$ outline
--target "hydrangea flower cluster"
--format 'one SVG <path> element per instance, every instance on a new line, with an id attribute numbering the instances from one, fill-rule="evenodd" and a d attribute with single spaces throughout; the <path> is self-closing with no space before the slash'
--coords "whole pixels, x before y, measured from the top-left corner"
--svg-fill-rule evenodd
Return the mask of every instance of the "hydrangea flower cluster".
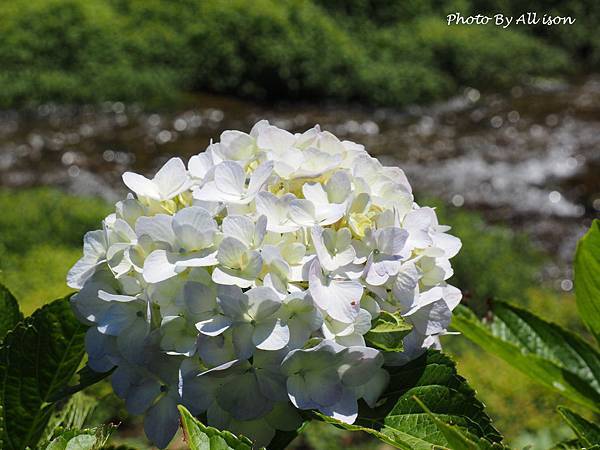
<path id="1" fill-rule="evenodd" d="M 447 233 L 449 227 L 439 225 L 433 209 L 416 205 L 406 175 L 398 168 L 383 166 L 356 143 L 341 140 L 317 127 L 295 135 L 261 120 L 247 133 L 227 130 L 203 152 L 190 158 L 187 168 L 180 158 L 171 158 L 151 179 L 127 171 L 122 179 L 131 192 L 103 222 L 102 229 L 85 234 L 83 256 L 68 273 L 68 285 L 80 291 L 71 298 L 76 315 L 90 327 L 85 340 L 91 368 L 102 373 L 113 369 L 112 385 L 132 414 L 145 414 L 145 433 L 158 447 L 166 447 L 179 427 L 177 404 L 183 404 L 213 426 L 251 437 L 258 446 L 267 444 L 278 430 L 295 430 L 302 420 L 298 410 L 315 410 L 350 424 L 356 419 L 359 399 L 374 407 L 390 378 L 383 365 L 402 365 L 438 343 L 438 336 L 446 332 L 452 311 L 462 298 L 459 290 L 445 282 L 453 274 L 449 261 L 459 250 L 461 241 Z M 371 343 L 367 335 L 385 311 L 405 321 L 413 327 L 397 351 L 384 351 Z"/>

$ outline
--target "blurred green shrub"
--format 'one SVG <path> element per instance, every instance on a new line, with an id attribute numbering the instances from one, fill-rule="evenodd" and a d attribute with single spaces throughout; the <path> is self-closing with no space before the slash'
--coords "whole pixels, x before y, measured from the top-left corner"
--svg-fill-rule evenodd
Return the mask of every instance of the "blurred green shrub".
<path id="1" fill-rule="evenodd" d="M 67 196 L 56 190 L 41 188 L 20 191 L 0 190 L 0 270 L 0 281 L 10 287 L 14 293 L 23 302 L 22 309 L 27 315 L 46 301 L 63 296 L 70 291 L 65 282 L 66 273 L 81 255 L 82 239 L 86 231 L 99 228 L 101 220 L 109 211 L 107 205 L 98 199 Z"/>
<path id="2" fill-rule="evenodd" d="M 465 84 L 487 88 L 508 85 L 528 76 L 549 76 L 566 71 L 574 62 L 560 49 L 562 40 L 546 33 L 527 34 L 528 28 L 499 30 L 492 26 L 448 27 L 443 19 L 448 12 L 491 7 L 483 0 L 442 0 L 412 1 L 354 0 L 348 2 L 317 0 L 174 0 L 167 3 L 157 0 L 14 0 L 0 3 L 0 27 L 3 37 L 0 41 L 0 107 L 21 107 L 47 101 L 72 102 L 94 102 L 106 99 L 166 103 L 176 100 L 182 92 L 204 90 L 260 99 L 296 99 L 325 98 L 393 106 L 433 100 L 449 95 L 459 86 Z M 593 26 L 569 27 L 574 37 L 565 40 L 564 46 L 576 56 L 597 63 L 600 59 L 598 38 L 594 37 Z M 580 11 L 579 1 L 571 1 L 569 10 Z M 543 39 L 556 44 L 552 48 Z"/>
<path id="3" fill-rule="evenodd" d="M 487 224 L 478 213 L 446 206 L 436 200 L 427 200 L 427 204 L 437 204 L 436 210 L 441 224 L 450 225 L 452 229 L 451 233 L 459 237 L 463 244 L 459 253 L 452 261 L 454 275 L 450 282 L 461 289 L 465 295 L 465 300 L 472 307 L 481 311 L 485 310 L 487 301 L 495 299 L 509 300 L 522 297 L 522 294 L 532 287 L 537 285 L 536 281 L 546 257 L 531 242 L 525 234 L 513 231 L 509 226 Z"/>

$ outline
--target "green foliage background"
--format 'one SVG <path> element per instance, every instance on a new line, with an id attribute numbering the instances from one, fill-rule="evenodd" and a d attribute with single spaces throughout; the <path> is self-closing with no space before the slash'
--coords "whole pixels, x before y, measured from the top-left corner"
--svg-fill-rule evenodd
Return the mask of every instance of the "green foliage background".
<path id="1" fill-rule="evenodd" d="M 558 0 L 549 5 L 544 1 L 434 0 L 415 1 L 347 0 L 170 0 L 167 6 L 161 0 L 13 0 L 0 3 L 0 85 L 0 107 L 20 107 L 47 101 L 70 102 L 93 102 L 108 99 L 168 104 L 186 92 L 211 91 L 259 99 L 300 99 L 323 98 L 396 106 L 451 96 L 461 84 L 487 89 L 503 87 L 529 77 L 549 77 L 600 65 L 600 39 L 594 29 L 600 19 L 600 5 L 596 2 Z M 504 30 L 494 26 L 446 26 L 445 15 L 458 11 L 462 14 L 478 13 L 518 15 L 526 11 L 576 16 L 576 25 L 566 27 L 516 26 Z"/>

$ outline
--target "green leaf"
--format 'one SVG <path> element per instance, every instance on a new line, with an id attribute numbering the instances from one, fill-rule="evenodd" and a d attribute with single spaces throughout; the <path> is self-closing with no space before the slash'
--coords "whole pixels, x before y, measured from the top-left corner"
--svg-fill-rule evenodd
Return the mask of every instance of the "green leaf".
<path id="1" fill-rule="evenodd" d="M 23 317 L 16 299 L 6 287 L 0 284 L 0 342 L 3 340 L 7 333 L 15 327 L 23 318 Z"/>
<path id="2" fill-rule="evenodd" d="M 97 404 L 97 399 L 80 392 L 65 400 L 57 403 L 54 414 L 52 415 L 40 440 L 42 442 L 48 442 L 55 434 L 56 430 L 60 427 L 64 429 L 82 429 L 87 419 L 95 409 Z"/>
<path id="3" fill-rule="evenodd" d="M 238 437 L 227 431 L 221 431 L 215 428 L 206 426 L 198 420 L 182 405 L 177 405 L 180 412 L 182 426 L 184 434 L 184 439 L 191 450 L 252 450 L 252 442 L 244 437 Z"/>
<path id="4" fill-rule="evenodd" d="M 86 327 L 78 321 L 71 310 L 68 299 L 64 298 L 53 302 L 38 310 L 9 333 L 0 347 L 0 404 L 2 408 L 0 412 L 0 435 L 1 447 L 6 450 L 21 450 L 28 446 L 34 449 L 55 409 L 55 404 L 49 401 L 59 393 L 74 375 L 84 356 L 84 339 Z"/>
<path id="5" fill-rule="evenodd" d="M 411 331 L 412 327 L 399 313 L 390 313 L 382 311 L 377 319 L 372 322 L 372 328 L 365 336 L 366 341 L 372 346 L 381 350 L 391 352 L 399 352 L 403 351 L 403 338 Z"/>
<path id="6" fill-rule="evenodd" d="M 540 383 L 570 399 L 595 411 L 600 412 L 600 353 L 584 340 L 555 324 L 547 322 L 531 313 L 504 302 L 495 302 L 493 306 L 493 319 L 487 323 L 481 322 L 469 308 L 462 306 L 454 311 L 452 326 L 465 336 L 491 353 L 503 359 L 516 368 Z"/>
<path id="7" fill-rule="evenodd" d="M 64 431 L 52 440 L 45 450 L 100 450 L 104 448 L 116 426 L 111 424 L 93 428 L 80 430 L 74 429 Z"/>
<path id="8" fill-rule="evenodd" d="M 114 371 L 114 369 L 107 372 L 95 372 L 87 365 L 77 371 L 77 384 L 66 386 L 50 399 L 50 401 L 58 401 L 69 397 L 81 391 L 86 388 L 99 382 L 111 375 Z"/>
<path id="9" fill-rule="evenodd" d="M 568 439 L 570 440 L 565 440 L 558 443 L 553 446 L 550 450 L 600 450 L 600 445 L 587 446 L 586 447 L 584 443 L 577 439 Z"/>
<path id="10" fill-rule="evenodd" d="M 463 430 L 456 426 L 441 420 L 428 409 L 416 396 L 414 399 L 417 403 L 431 418 L 447 440 L 449 447 L 453 450 L 467 450 L 502 449 L 506 447 L 498 443 L 491 443 L 483 438 L 478 438 Z"/>
<path id="11" fill-rule="evenodd" d="M 448 422 L 478 438 L 484 438 L 491 442 L 500 442 L 502 438 L 485 412 L 483 404 L 476 398 L 474 390 L 469 386 L 464 378 L 457 374 L 454 362 L 445 355 L 437 351 L 429 350 L 419 358 L 401 367 L 385 367 L 390 373 L 390 382 L 377 408 L 371 409 L 362 404 L 359 410 L 359 416 L 355 424 L 350 425 L 319 415 L 321 419 L 349 430 L 366 432 L 397 448 L 416 450 L 431 450 L 432 446 L 447 447 L 449 443 L 444 433 L 439 430 L 434 418 Z M 433 417 L 424 411 L 415 400 L 417 396 L 432 413 Z"/>
<path id="12" fill-rule="evenodd" d="M 364 432 L 396 448 L 399 448 L 405 450 L 412 450 L 412 447 L 407 443 L 399 439 L 395 439 L 394 436 L 391 436 L 380 431 L 369 427 L 353 424 L 349 424 L 315 411 L 314 413 L 315 417 L 327 423 L 329 423 L 343 429 L 350 431 L 357 431 Z"/>
<path id="13" fill-rule="evenodd" d="M 585 447 L 590 447 L 594 445 L 600 445 L 600 426 L 590 422 L 567 407 L 559 406 L 558 411 L 565 421 L 578 437 L 580 442 L 584 444 Z"/>
<path id="14" fill-rule="evenodd" d="M 577 248 L 574 265 L 574 270 L 576 302 L 581 318 L 595 336 L 597 341 L 600 343 L 600 220 L 594 220 L 590 229 L 579 242 Z"/>

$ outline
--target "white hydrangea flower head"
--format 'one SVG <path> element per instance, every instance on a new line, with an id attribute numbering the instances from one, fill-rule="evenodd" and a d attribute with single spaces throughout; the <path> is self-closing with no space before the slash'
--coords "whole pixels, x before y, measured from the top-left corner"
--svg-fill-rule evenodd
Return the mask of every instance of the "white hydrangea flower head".
<path id="1" fill-rule="evenodd" d="M 359 400 L 373 407 L 390 379 L 384 365 L 401 365 L 421 355 L 428 347 L 439 346 L 439 336 L 447 332 L 453 310 L 461 300 L 461 291 L 445 282 L 453 274 L 449 260 L 459 252 L 461 242 L 438 223 L 435 210 L 415 204 L 409 182 L 400 168 L 383 166 L 356 143 L 341 140 L 317 127 L 296 135 L 261 121 L 248 133 L 226 130 L 219 141 L 189 160 L 187 168 L 180 158 L 171 158 L 151 179 L 127 171 L 122 179 L 131 192 L 102 223 L 102 228 L 84 236 L 84 255 L 68 273 L 68 285 L 80 291 L 71 300 L 79 319 L 90 326 L 85 341 L 91 368 L 102 373 L 116 368 L 111 378 L 114 388 L 132 414 L 145 414 L 145 432 L 158 447 L 165 448 L 178 428 L 177 404 L 183 404 L 211 425 L 249 436 L 260 446 L 268 444 L 278 430 L 294 430 L 302 421 L 300 410 L 314 410 L 349 423 L 356 421 Z M 413 326 L 400 348 L 383 350 L 369 339 L 369 332 L 383 315 L 392 314 Z"/>

